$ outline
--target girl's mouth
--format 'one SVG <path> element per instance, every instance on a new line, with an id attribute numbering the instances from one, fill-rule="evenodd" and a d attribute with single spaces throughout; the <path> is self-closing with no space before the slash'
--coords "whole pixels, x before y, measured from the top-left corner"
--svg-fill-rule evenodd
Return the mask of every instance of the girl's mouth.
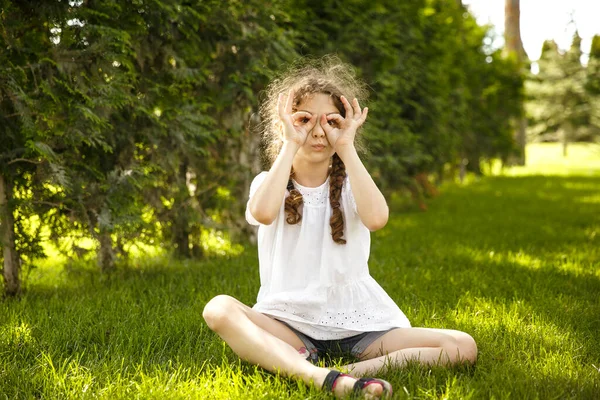
<path id="1" fill-rule="evenodd" d="M 325 145 L 317 144 L 315 145 L 310 146 L 316 151 L 320 151 L 324 150 L 326 146 Z"/>

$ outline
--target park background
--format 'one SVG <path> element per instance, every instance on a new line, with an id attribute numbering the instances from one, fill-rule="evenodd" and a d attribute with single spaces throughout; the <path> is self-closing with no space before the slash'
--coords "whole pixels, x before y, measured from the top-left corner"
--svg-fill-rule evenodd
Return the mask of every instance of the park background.
<path id="1" fill-rule="evenodd" d="M 258 107 L 265 85 L 298 58 L 334 54 L 353 65 L 370 90 L 370 116 L 363 135 L 369 148 L 364 161 L 390 202 L 391 218 L 386 228 L 374 234 L 370 271 L 417 326 L 452 328 L 470 332 L 479 344 L 480 356 L 477 366 L 449 369 L 413 366 L 383 375 L 393 383 L 397 398 L 597 398 L 600 391 L 600 350 L 596 343 L 600 325 L 600 234 L 600 35 L 584 40 L 574 28 L 569 47 L 545 40 L 533 73 L 519 36 L 519 1 L 507 0 L 505 39 L 500 47 L 494 28 L 482 25 L 459 0 L 361 1 L 86 1 L 0 1 L 0 235 L 5 297 L 0 302 L 0 394 L 7 398 L 322 398 L 331 397 L 242 363 L 203 323 L 201 309 L 214 294 L 226 293 L 252 305 L 259 285 L 254 232 L 243 219 L 249 183 L 263 165 Z"/>

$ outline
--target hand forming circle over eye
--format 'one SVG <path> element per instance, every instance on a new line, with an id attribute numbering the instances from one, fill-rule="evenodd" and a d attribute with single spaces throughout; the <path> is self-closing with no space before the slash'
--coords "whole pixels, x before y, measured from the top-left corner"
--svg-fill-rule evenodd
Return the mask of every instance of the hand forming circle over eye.
<path id="1" fill-rule="evenodd" d="M 292 105 L 295 92 L 291 89 L 288 94 L 280 94 L 277 102 L 279 117 L 283 125 L 283 142 L 291 142 L 301 147 L 306 141 L 309 133 L 316 124 L 317 120 L 317 115 L 313 115 L 305 111 L 300 111 L 293 114 Z"/>
<path id="2" fill-rule="evenodd" d="M 351 105 L 344 96 L 340 96 L 345 109 L 345 118 L 340 114 L 321 115 L 320 123 L 327 136 L 329 142 L 334 148 L 338 152 L 344 148 L 349 146 L 353 146 L 357 129 L 365 122 L 368 112 L 368 108 L 361 109 L 358 100 L 354 98 Z"/>

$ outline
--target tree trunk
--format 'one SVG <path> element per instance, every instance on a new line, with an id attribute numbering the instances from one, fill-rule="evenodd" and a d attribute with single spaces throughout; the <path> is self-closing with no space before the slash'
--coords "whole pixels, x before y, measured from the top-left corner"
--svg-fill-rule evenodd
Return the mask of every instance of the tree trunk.
<path id="1" fill-rule="evenodd" d="M 562 129 L 561 135 L 562 149 L 562 153 L 563 157 L 567 157 L 568 152 L 569 134 L 571 127 L 568 123 L 567 126 Z"/>
<path id="2" fill-rule="evenodd" d="M 98 264 L 102 272 L 109 272 L 115 269 L 115 265 L 116 257 L 114 248 L 110 232 L 102 229 L 98 237 L 99 243 L 100 245 L 98 253 Z"/>
<path id="3" fill-rule="evenodd" d="M 260 136 L 257 132 L 257 128 L 261 122 L 258 113 L 252 113 L 249 118 L 245 118 L 248 122 L 244 128 L 244 133 L 241 135 L 240 150 L 238 157 L 238 163 L 242 168 L 243 173 L 245 177 L 236 209 L 239 211 L 235 214 L 239 217 L 234 222 L 241 232 L 243 232 L 252 244 L 256 244 L 257 240 L 257 230 L 253 227 L 249 225 L 245 219 L 245 209 L 252 180 L 262 169 L 260 157 Z"/>
<path id="4" fill-rule="evenodd" d="M 467 167 L 468 161 L 466 158 L 462 158 L 460 162 L 459 169 L 459 180 L 461 184 L 463 183 L 467 173 Z"/>
<path id="5" fill-rule="evenodd" d="M 526 140 L 527 119 L 523 116 L 518 123 L 518 128 L 515 134 L 515 139 L 520 152 L 518 160 L 518 165 L 524 166 L 526 162 L 526 146 L 527 138 Z"/>
<path id="6" fill-rule="evenodd" d="M 178 192 L 173 207 L 177 209 L 173 223 L 173 243 L 176 248 L 176 256 L 182 258 L 188 259 L 192 257 L 192 252 L 190 248 L 190 225 L 188 220 L 190 211 L 188 203 L 190 196 L 187 181 L 188 164 L 184 162 L 180 165 L 178 175 L 175 180 L 178 187 Z"/>
<path id="7" fill-rule="evenodd" d="M 522 66 L 524 64 L 526 57 L 521 38 L 520 31 L 520 0 L 505 0 L 505 54 L 514 55 Z M 525 165 L 526 126 L 527 127 L 526 117 L 522 117 L 520 121 L 518 121 L 516 130 L 514 134 L 515 141 L 519 149 L 519 153 L 513 163 L 521 166 Z"/>
<path id="8" fill-rule="evenodd" d="M 187 220 L 184 216 L 185 215 L 183 212 L 177 216 L 173 222 L 173 232 L 174 236 L 173 241 L 176 248 L 176 257 L 181 258 L 188 259 L 192 257 L 192 253 L 190 247 L 190 242 L 189 238 L 190 232 Z"/>
<path id="9" fill-rule="evenodd" d="M 116 255 L 115 246 L 112 240 L 111 234 L 113 230 L 113 217 L 111 211 L 106 202 L 101 206 L 99 214 L 96 218 L 95 223 L 99 233 L 95 236 L 99 243 L 99 248 L 97 254 L 97 262 L 102 272 L 109 272 L 115 269 Z"/>
<path id="10" fill-rule="evenodd" d="M 519 60 L 523 60 L 525 57 L 525 53 L 522 42 L 520 32 L 520 0 L 505 0 L 505 34 L 506 50 L 510 52 L 515 52 Z"/>
<path id="11" fill-rule="evenodd" d="M 469 154 L 468 159 L 465 165 L 466 171 L 471 172 L 478 176 L 482 176 L 483 174 L 481 168 L 481 159 L 480 152 L 476 151 Z"/>
<path id="12" fill-rule="evenodd" d="M 14 220 L 13 211 L 10 205 L 10 201 L 12 198 L 12 187 L 6 180 L 4 175 L 0 174 L 0 242 L 2 245 L 2 252 L 4 261 L 3 266 L 3 274 L 5 286 L 5 294 L 12 296 L 18 295 L 21 289 L 19 273 L 20 271 L 19 258 L 16 250 L 14 230 Z"/>

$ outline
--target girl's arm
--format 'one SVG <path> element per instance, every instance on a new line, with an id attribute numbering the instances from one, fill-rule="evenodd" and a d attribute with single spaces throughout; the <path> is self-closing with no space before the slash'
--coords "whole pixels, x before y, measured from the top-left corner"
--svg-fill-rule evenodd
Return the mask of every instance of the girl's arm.
<path id="1" fill-rule="evenodd" d="M 293 159 L 297 151 L 306 141 L 309 132 L 317 122 L 317 116 L 303 111 L 293 113 L 292 106 L 295 91 L 291 90 L 287 95 L 280 94 L 278 100 L 278 112 L 282 125 L 283 145 L 267 176 L 250 200 L 249 205 L 249 211 L 258 222 L 265 225 L 269 225 L 276 219 L 285 195 L 287 184 L 289 180 Z M 298 122 L 303 120 L 308 120 L 307 124 Z"/>
<path id="2" fill-rule="evenodd" d="M 250 200 L 249 205 L 249 210 L 253 217 L 260 223 L 265 225 L 269 225 L 274 221 L 278 214 L 285 195 L 286 189 L 290 174 L 293 159 L 299 147 L 298 145 L 292 142 L 285 142 L 281 150 L 271 168 L 267 176 Z"/>
<path id="3" fill-rule="evenodd" d="M 374 231 L 383 228 L 388 221 L 389 211 L 385 198 L 376 185 L 357 154 L 354 144 L 355 132 L 365 121 L 368 114 L 368 108 L 361 109 L 357 99 L 353 98 L 352 105 L 344 96 L 340 97 L 345 109 L 345 118 L 338 114 L 331 114 L 327 116 L 322 116 L 320 122 L 329 140 L 344 163 L 348 173 L 359 216 L 364 225 L 370 230 Z M 334 122 L 333 127 L 328 123 Z"/>
<path id="4" fill-rule="evenodd" d="M 375 231 L 384 227 L 388 221 L 389 211 L 385 198 L 375 183 L 359 157 L 353 145 L 338 149 L 337 153 L 344 163 L 348 174 L 353 195 L 356 203 L 359 216 L 364 225 L 371 231 Z"/>

